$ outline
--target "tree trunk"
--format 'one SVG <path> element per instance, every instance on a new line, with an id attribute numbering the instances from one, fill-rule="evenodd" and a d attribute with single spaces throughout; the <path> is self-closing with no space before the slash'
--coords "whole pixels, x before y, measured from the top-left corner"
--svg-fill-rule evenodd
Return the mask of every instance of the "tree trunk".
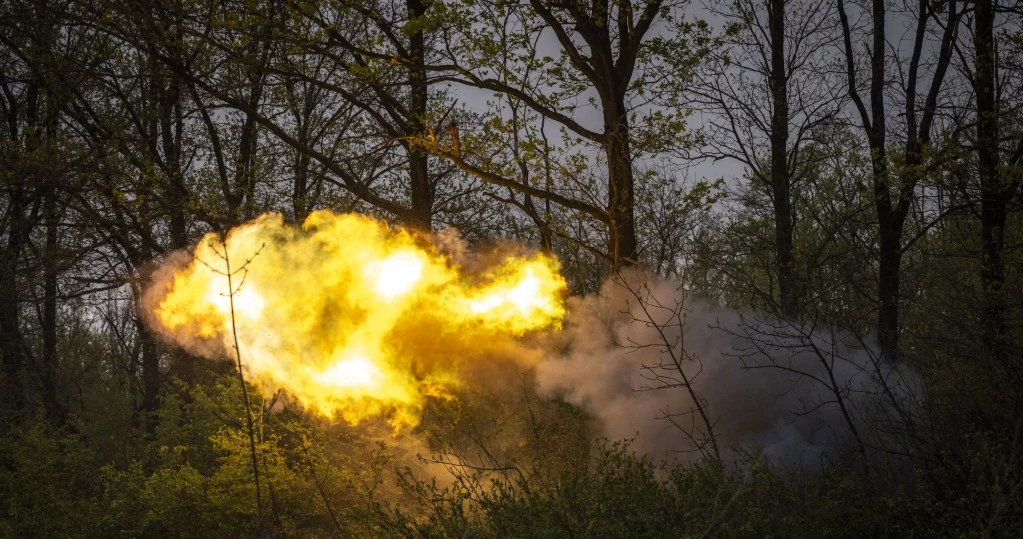
<path id="1" fill-rule="evenodd" d="M 796 316 L 798 309 L 798 296 L 793 253 L 793 218 L 791 208 L 791 181 L 789 172 L 787 147 L 789 134 L 788 117 L 787 80 L 785 56 L 785 0 L 770 0 L 768 14 L 771 39 L 771 55 L 770 80 L 773 111 L 771 123 L 771 176 L 772 198 L 775 220 L 775 238 L 781 314 L 788 317 Z"/>
<path id="2" fill-rule="evenodd" d="M 26 391 L 24 381 L 24 370 L 30 362 L 30 352 L 21 332 L 20 319 L 18 272 L 18 262 L 31 226 L 30 221 L 25 214 L 27 204 L 23 185 L 14 184 L 9 187 L 9 203 L 8 238 L 0 262 L 0 351 L 2 349 L 3 369 L 10 396 L 11 407 L 17 412 L 24 410 L 26 404 Z"/>
<path id="3" fill-rule="evenodd" d="M 978 164 L 981 194 L 981 249 L 982 325 L 985 344 L 994 359 L 1000 359 L 1006 352 L 1004 347 L 1007 334 L 1002 290 L 1005 277 L 1003 257 L 1007 202 L 1010 194 L 998 172 L 999 156 L 999 137 L 994 34 L 994 16 L 992 0 L 977 0 L 975 4 L 975 67 L 974 88 L 977 100 L 977 142 Z"/>
<path id="4" fill-rule="evenodd" d="M 2 351 L 3 369 L 9 388 L 12 409 L 17 412 L 23 412 L 27 406 L 26 368 L 32 363 L 31 351 L 21 331 L 19 280 L 19 263 L 23 250 L 27 245 L 38 214 L 39 199 L 27 189 L 35 179 L 23 170 L 17 170 L 6 186 L 8 199 L 7 218 L 7 240 L 4 251 L 0 255 L 0 331 L 0 347 Z M 33 83 L 26 88 L 21 138 L 19 142 L 17 111 L 11 106 L 9 122 L 11 127 L 9 142 L 16 148 L 20 143 L 26 157 L 39 147 L 39 131 L 27 131 L 28 126 L 38 127 L 40 85 Z"/>
<path id="5" fill-rule="evenodd" d="M 610 221 L 609 234 L 609 253 L 614 269 L 638 264 L 638 245 L 636 235 L 634 215 L 634 180 L 629 142 L 629 128 L 626 108 L 624 102 L 624 92 L 613 87 L 609 94 L 613 96 L 610 102 L 604 103 L 604 131 L 607 135 L 606 155 L 608 162 L 608 216 Z"/>
<path id="6" fill-rule="evenodd" d="M 186 249 L 189 245 L 187 222 L 189 194 L 181 167 L 183 118 L 182 114 L 183 82 L 155 58 L 150 58 L 153 65 L 152 92 L 157 105 L 156 132 L 150 133 L 154 140 L 151 144 L 153 154 L 151 158 L 155 162 L 163 164 L 163 187 L 167 202 L 168 228 L 171 250 Z M 143 414 L 146 432 L 151 434 L 156 425 L 156 413 L 159 401 L 161 376 L 158 367 L 158 348 L 137 314 L 137 323 L 139 338 L 143 339 L 141 369 L 143 396 L 139 411 Z M 195 380 L 193 362 L 187 359 L 174 367 L 183 380 L 191 382 Z M 131 261 L 135 268 L 140 268 L 151 261 L 139 258 Z M 162 156 L 155 151 L 160 148 Z"/>
<path id="7" fill-rule="evenodd" d="M 257 147 L 257 129 L 255 115 L 251 113 L 246 113 L 244 122 L 241 126 L 241 132 L 236 166 L 234 198 L 229 201 L 229 224 L 233 226 L 243 221 L 248 217 L 252 217 L 246 209 L 247 204 L 251 203 L 254 192 L 254 163 Z M 253 98 L 249 105 L 257 105 L 257 100 Z"/>
<path id="8" fill-rule="evenodd" d="M 417 26 L 410 36 L 409 49 L 410 60 L 408 81 L 410 96 L 408 126 L 409 136 L 421 136 L 425 130 L 424 121 L 428 105 L 428 90 L 425 63 L 425 35 L 421 27 Z M 427 153 L 407 145 L 410 181 L 411 211 L 407 221 L 408 225 L 428 232 L 432 228 L 433 192 L 429 176 Z M 407 7 L 409 18 L 413 25 L 426 14 L 427 4 L 422 0 L 407 0 Z M 457 129 L 453 129 L 454 135 L 457 136 Z"/>
<path id="9" fill-rule="evenodd" d="M 140 362 L 142 382 L 142 400 L 139 405 L 146 434 L 154 434 L 158 422 L 158 413 L 160 402 L 160 380 L 159 365 L 160 351 L 159 346 L 152 335 L 148 332 L 141 318 L 137 317 L 135 322 L 139 337 L 142 341 Z"/>
<path id="10" fill-rule="evenodd" d="M 303 222 L 310 212 L 311 204 L 309 190 L 311 159 L 307 154 L 296 151 L 294 162 L 294 178 L 292 194 L 292 205 L 295 217 L 298 222 Z M 300 142 L 304 145 L 310 144 L 309 125 L 309 110 L 303 110 L 300 119 L 301 124 L 298 136 Z"/>
<path id="11" fill-rule="evenodd" d="M 843 31 L 849 94 L 860 115 L 863 128 L 867 137 L 871 161 L 871 180 L 878 225 L 878 293 L 877 338 L 882 357 L 890 361 L 897 361 L 899 352 L 900 287 L 903 225 L 907 214 L 915 178 L 903 178 L 893 190 L 891 172 L 887 162 L 885 106 L 884 102 L 886 50 L 885 25 L 885 0 L 873 0 L 871 18 L 873 39 L 870 51 L 870 103 L 869 112 L 857 89 L 858 84 L 855 77 L 855 51 L 852 44 L 850 27 L 843 0 L 838 0 L 838 11 Z M 931 87 L 936 91 L 942 79 L 936 76 Z M 915 48 L 913 62 L 919 61 L 920 48 Z M 915 80 L 910 79 L 912 89 L 910 95 L 915 91 Z M 893 202 L 893 191 L 897 194 Z"/>
<path id="12" fill-rule="evenodd" d="M 43 369 L 41 375 L 41 381 L 43 402 L 48 418 L 53 421 L 60 421 L 63 417 L 63 411 L 57 398 L 58 348 L 58 323 L 57 314 L 59 262 L 58 235 L 58 218 L 56 197 L 52 192 L 47 198 L 45 212 L 46 222 L 43 297 L 42 335 L 43 339 Z"/>
<path id="13" fill-rule="evenodd" d="M 188 201 L 188 194 L 181 168 L 181 134 L 183 127 L 181 107 L 182 93 L 180 80 L 168 71 L 157 64 L 157 60 L 152 58 L 154 74 L 152 84 L 158 112 L 157 124 L 159 131 L 151 134 L 160 143 L 153 142 L 151 146 L 154 152 L 153 158 L 156 163 L 162 162 L 165 176 L 169 218 L 169 231 L 172 247 L 177 250 L 188 246 L 186 213 Z M 162 151 L 162 157 L 155 153 L 158 146 Z"/>
<path id="14" fill-rule="evenodd" d="M 872 179 L 875 209 L 878 220 L 878 246 L 879 250 L 878 271 L 878 319 L 877 323 L 878 339 L 882 357 L 894 362 L 898 359 L 900 306 L 899 301 L 902 245 L 902 221 L 893 214 L 891 196 L 891 174 L 887 161 L 886 121 L 884 103 L 886 47 L 885 28 L 885 0 L 872 0 L 872 21 L 873 43 L 871 50 L 871 71 L 870 96 L 871 122 L 867 133 L 872 163 Z"/>
<path id="15" fill-rule="evenodd" d="M 878 333 L 878 343 L 881 349 L 881 357 L 893 362 L 898 360 L 899 346 L 901 265 L 903 224 L 906 214 L 886 209 L 883 205 L 878 205 L 879 229 L 879 251 L 878 288 L 879 306 L 877 323 Z"/>

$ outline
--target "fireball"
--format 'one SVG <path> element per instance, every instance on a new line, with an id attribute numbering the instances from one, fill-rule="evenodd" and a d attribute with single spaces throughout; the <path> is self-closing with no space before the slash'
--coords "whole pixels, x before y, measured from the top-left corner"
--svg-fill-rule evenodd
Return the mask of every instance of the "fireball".
<path id="1" fill-rule="evenodd" d="M 157 329 L 184 345 L 197 340 L 214 341 L 233 359 L 239 354 L 247 378 L 268 395 L 282 388 L 307 411 L 355 424 L 382 415 L 395 429 L 416 426 L 427 396 L 444 396 L 459 383 L 457 350 L 558 326 L 564 314 L 565 283 L 553 258 L 540 254 L 508 256 L 495 265 L 472 274 L 431 244 L 430 237 L 396 228 L 364 216 L 321 211 L 311 214 L 301 227 L 285 224 L 280 214 L 268 214 L 231 230 L 225 239 L 211 233 L 195 246 L 191 262 L 177 270 L 150 307 Z"/>

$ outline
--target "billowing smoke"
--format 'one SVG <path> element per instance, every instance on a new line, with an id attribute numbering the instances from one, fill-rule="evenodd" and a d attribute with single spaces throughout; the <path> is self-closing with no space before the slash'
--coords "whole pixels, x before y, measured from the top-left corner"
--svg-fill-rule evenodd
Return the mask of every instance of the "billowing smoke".
<path id="1" fill-rule="evenodd" d="M 757 453 L 774 463 L 814 465 L 822 456 L 851 451 L 872 453 L 898 442 L 889 431 L 903 431 L 914 414 L 915 377 L 880 360 L 875 353 L 848 335 L 812 329 L 724 309 L 684 294 L 676 284 L 631 272 L 607 282 L 598 295 L 569 299 L 569 310 L 558 348 L 537 366 L 537 385 L 542 395 L 562 397 L 597 416 L 608 439 L 634 439 L 632 448 L 655 458 L 688 459 L 719 455 L 726 460 L 734 460 L 737 450 Z"/>

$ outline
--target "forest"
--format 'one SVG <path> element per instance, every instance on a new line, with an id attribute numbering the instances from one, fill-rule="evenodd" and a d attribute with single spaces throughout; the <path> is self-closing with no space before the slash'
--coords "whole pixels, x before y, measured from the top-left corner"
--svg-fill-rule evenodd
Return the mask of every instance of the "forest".
<path id="1" fill-rule="evenodd" d="M 1023 4 L 1008 0 L 2 0 L 0 18 L 0 538 L 507 537 L 1020 537 L 1023 524 Z"/>

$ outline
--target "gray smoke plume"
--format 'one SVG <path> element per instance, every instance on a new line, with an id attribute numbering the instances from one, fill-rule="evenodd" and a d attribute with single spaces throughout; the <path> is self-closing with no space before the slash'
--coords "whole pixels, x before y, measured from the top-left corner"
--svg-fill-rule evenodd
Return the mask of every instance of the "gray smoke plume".
<path id="1" fill-rule="evenodd" d="M 633 449 L 656 458 L 695 458 L 719 456 L 730 462 L 737 450 L 758 452 L 769 462 L 812 466 L 824 456 L 854 451 L 866 456 L 902 443 L 915 422 L 917 382 L 911 373 L 881 361 L 876 354 L 849 335 L 770 320 L 765 317 L 728 310 L 694 298 L 687 298 L 676 284 L 633 272 L 606 283 L 599 294 L 570 300 L 569 314 L 556 351 L 537 365 L 537 386 L 542 395 L 562 398 L 587 410 L 600 420 L 609 439 L 633 439 Z"/>

